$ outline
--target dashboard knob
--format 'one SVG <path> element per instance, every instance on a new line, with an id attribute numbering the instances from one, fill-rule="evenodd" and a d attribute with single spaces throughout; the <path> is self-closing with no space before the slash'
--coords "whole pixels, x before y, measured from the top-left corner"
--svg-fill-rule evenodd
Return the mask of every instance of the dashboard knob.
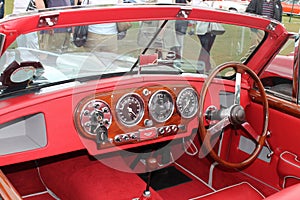
<path id="1" fill-rule="evenodd" d="M 146 96 L 147 96 L 151 93 L 148 89 L 144 89 L 143 91 L 143 95 Z"/>
<path id="2" fill-rule="evenodd" d="M 149 119 L 145 119 L 144 121 L 144 125 L 147 127 L 149 127 L 153 126 L 153 121 Z"/>
<path id="3" fill-rule="evenodd" d="M 174 133 L 176 133 L 178 131 L 178 127 L 176 125 L 172 125 L 171 128 Z"/>
<path id="4" fill-rule="evenodd" d="M 129 136 L 127 134 L 123 134 L 125 135 L 122 135 L 122 139 L 126 141 L 127 141 L 129 140 Z"/>
<path id="5" fill-rule="evenodd" d="M 114 141 L 119 143 L 120 142 L 123 140 L 121 139 L 120 135 L 116 135 L 114 139 Z"/>
<path id="6" fill-rule="evenodd" d="M 164 127 L 162 127 L 158 129 L 160 135 L 163 135 L 165 132 Z"/>
<path id="7" fill-rule="evenodd" d="M 166 132 L 169 133 L 171 132 L 171 130 L 170 126 L 167 126 L 166 128 Z"/>
<path id="8" fill-rule="evenodd" d="M 134 133 L 131 133 L 130 136 L 131 139 L 136 139 L 137 137 L 138 136 Z"/>

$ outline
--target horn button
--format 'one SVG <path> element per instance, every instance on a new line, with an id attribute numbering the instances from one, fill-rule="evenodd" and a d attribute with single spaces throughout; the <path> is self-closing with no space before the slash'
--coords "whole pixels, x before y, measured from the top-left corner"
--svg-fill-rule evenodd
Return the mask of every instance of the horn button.
<path id="1" fill-rule="evenodd" d="M 230 110 L 230 117 L 229 115 L 230 121 L 231 123 L 237 125 L 239 125 L 245 122 L 246 117 L 245 116 L 245 112 L 243 107 L 239 105 L 233 105 Z"/>

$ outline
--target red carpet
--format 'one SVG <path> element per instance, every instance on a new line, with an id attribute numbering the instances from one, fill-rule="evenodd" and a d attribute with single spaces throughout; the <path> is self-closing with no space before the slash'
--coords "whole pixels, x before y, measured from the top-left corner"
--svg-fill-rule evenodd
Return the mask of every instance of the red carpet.
<path id="1" fill-rule="evenodd" d="M 60 198 L 64 200 L 74 199 L 79 200 L 93 199 L 94 200 L 101 200 L 105 199 L 112 200 L 125 200 L 140 197 L 145 188 L 146 184 L 139 176 L 134 173 L 122 172 L 109 167 L 94 159 L 90 159 L 86 152 L 75 152 L 75 154 L 69 154 L 60 156 L 45 160 L 39 161 L 41 176 L 47 187 Z M 176 161 L 175 167 L 192 180 L 177 185 L 156 191 L 152 190 L 153 200 L 185 200 L 206 194 L 213 190 L 202 182 L 208 181 L 209 168 L 210 164 L 209 160 L 205 159 L 199 159 L 197 155 L 193 156 L 189 156 L 185 154 Z M 8 178 L 22 196 L 42 192 L 46 190 L 39 178 L 39 175 L 34 162 L 30 162 L 17 165 L 13 165 L 2 169 Z M 242 180 L 251 183 L 254 187 L 261 188 L 258 184 L 262 184 L 238 172 L 226 172 L 215 168 L 213 175 L 213 188 L 218 189 L 234 184 L 238 183 Z M 128 163 L 122 162 L 124 159 L 115 157 L 111 158 L 106 158 L 106 163 L 113 163 L 121 168 L 125 168 L 129 171 Z M 25 198 L 25 200 L 47 200 L 54 199 L 48 194 L 42 194 Z M 266 187 L 261 187 L 265 189 L 263 193 L 267 196 L 275 192 L 275 191 Z M 200 177 L 203 181 L 199 181 L 196 177 Z"/>
<path id="2" fill-rule="evenodd" d="M 17 190 L 21 196 L 42 192 L 46 190 L 39 178 L 38 173 L 35 167 L 35 163 L 33 162 L 26 162 L 28 163 L 23 163 L 20 165 L 13 165 L 5 167 L 1 170 L 6 174 L 7 177 Z"/>
<path id="3" fill-rule="evenodd" d="M 84 155 L 81 156 L 67 159 L 57 162 L 43 164 L 40 168 L 41 176 L 48 188 L 60 198 L 66 200 L 72 199 L 81 200 L 93 199 L 94 200 L 101 200 L 105 199 L 114 200 L 126 200 L 140 197 L 146 186 L 146 184 L 136 174 L 123 172 L 110 168 L 96 160 L 90 160 L 88 156 Z M 162 199 L 156 192 L 152 191 L 153 200 L 158 200 Z"/>

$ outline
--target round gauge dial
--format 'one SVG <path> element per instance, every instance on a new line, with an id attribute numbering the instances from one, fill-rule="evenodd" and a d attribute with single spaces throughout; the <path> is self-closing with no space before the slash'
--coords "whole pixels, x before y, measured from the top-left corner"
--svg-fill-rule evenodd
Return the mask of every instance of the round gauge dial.
<path id="1" fill-rule="evenodd" d="M 173 100 L 171 94 L 167 91 L 163 90 L 159 90 L 152 95 L 149 101 L 149 113 L 154 120 L 158 122 L 164 122 L 168 120 L 171 116 L 173 113 L 174 109 L 174 105 Z"/>
<path id="2" fill-rule="evenodd" d="M 197 112 L 198 108 L 198 97 L 196 91 L 192 88 L 184 88 L 179 94 L 176 101 L 177 108 L 182 117 L 186 118 L 190 118 L 194 116 Z"/>
<path id="3" fill-rule="evenodd" d="M 112 115 L 109 107 L 106 102 L 105 102 L 101 100 L 92 100 L 90 101 L 84 105 L 80 115 L 81 125 L 87 133 L 92 135 L 96 135 L 98 130 L 99 130 L 99 127 L 105 127 L 107 130 L 111 124 L 112 120 Z"/>
<path id="4" fill-rule="evenodd" d="M 120 122 L 124 125 L 129 126 L 133 126 L 139 123 L 143 117 L 144 115 L 144 103 L 142 99 L 138 94 L 134 93 L 129 93 L 120 98 L 116 105 L 117 117 Z"/>

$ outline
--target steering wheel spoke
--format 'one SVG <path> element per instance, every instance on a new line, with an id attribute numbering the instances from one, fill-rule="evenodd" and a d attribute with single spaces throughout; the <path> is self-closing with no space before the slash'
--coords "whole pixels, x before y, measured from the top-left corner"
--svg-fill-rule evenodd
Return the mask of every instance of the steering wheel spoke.
<path id="1" fill-rule="evenodd" d="M 221 131 L 227 126 L 231 123 L 230 122 L 229 117 L 224 117 L 223 119 L 215 124 L 207 130 L 208 134 L 212 137 L 213 136 L 217 133 Z"/>
<path id="2" fill-rule="evenodd" d="M 241 124 L 241 125 L 253 139 L 257 142 L 259 141 L 260 137 L 260 136 L 253 128 L 248 122 L 245 122 Z"/>
<path id="3" fill-rule="evenodd" d="M 234 103 L 234 104 L 239 105 L 240 105 L 240 100 L 241 84 L 241 73 L 237 72 L 236 74 L 235 87 Z"/>

